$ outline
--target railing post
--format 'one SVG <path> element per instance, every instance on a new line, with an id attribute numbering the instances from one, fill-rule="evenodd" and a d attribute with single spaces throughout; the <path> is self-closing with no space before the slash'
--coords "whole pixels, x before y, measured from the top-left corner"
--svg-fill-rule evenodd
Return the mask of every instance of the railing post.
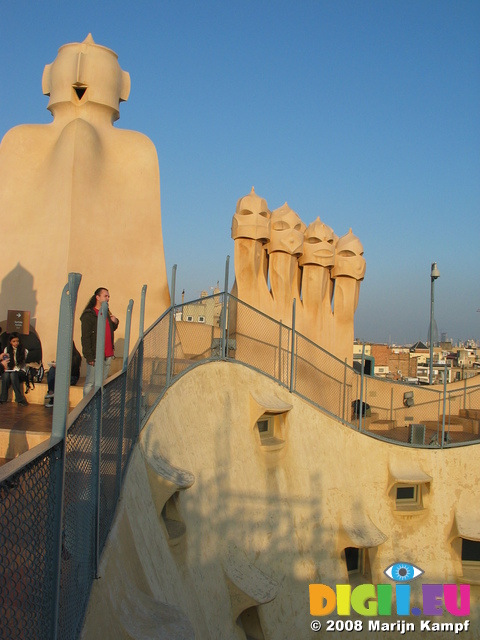
<path id="1" fill-rule="evenodd" d="M 169 317 L 168 341 L 167 346 L 167 351 L 166 374 L 166 383 L 165 387 L 166 389 L 170 386 L 171 380 L 172 358 L 172 341 L 173 325 L 173 321 L 174 307 L 171 307 Z"/>
<path id="2" fill-rule="evenodd" d="M 225 269 L 224 292 L 224 300 L 222 316 L 222 322 L 221 333 L 222 337 L 221 352 L 221 358 L 226 360 L 227 354 L 227 339 L 226 335 L 227 317 L 227 295 L 228 289 L 229 269 L 229 265 L 230 257 L 228 254 L 226 258 Z"/>
<path id="3" fill-rule="evenodd" d="M 95 362 L 94 381 L 94 390 L 96 391 L 101 388 L 103 388 L 103 379 L 105 355 L 105 331 L 108 312 L 108 306 L 107 302 L 103 302 L 98 313 L 97 322 L 96 356 Z"/>
<path id="4" fill-rule="evenodd" d="M 123 371 L 126 371 L 128 364 L 129 349 L 130 339 L 131 325 L 132 311 L 134 302 L 131 298 L 127 307 L 126 317 L 125 332 L 124 346 L 123 361 Z"/>
<path id="5" fill-rule="evenodd" d="M 446 411 L 446 406 L 447 384 L 447 379 L 446 372 L 444 369 L 443 402 L 443 406 L 442 427 L 442 440 L 441 447 L 444 448 L 445 427 Z"/>
<path id="6" fill-rule="evenodd" d="M 144 332 L 144 328 L 145 308 L 146 298 L 147 286 L 145 283 L 142 288 L 141 295 L 140 308 L 139 331 L 139 338 L 143 340 Z"/>
<path id="7" fill-rule="evenodd" d="M 282 359 L 282 331 L 283 327 L 282 320 L 280 320 L 279 327 L 279 348 L 278 369 L 278 380 L 279 380 L 281 384 L 283 384 L 283 380 Z"/>
<path id="8" fill-rule="evenodd" d="M 175 263 L 172 268 L 171 281 L 170 293 L 171 301 L 171 307 L 175 307 L 176 284 L 176 276 L 177 266 Z"/>
<path id="9" fill-rule="evenodd" d="M 362 431 L 363 415 L 363 400 L 364 378 L 365 348 L 365 344 L 364 342 L 362 349 L 361 372 L 360 400 L 359 405 L 360 416 L 359 417 L 359 431 Z"/>
<path id="10" fill-rule="evenodd" d="M 54 523 L 54 534 L 52 544 L 53 553 L 52 556 L 52 616 L 51 620 L 52 630 L 51 636 L 53 640 L 57 640 L 59 636 L 59 621 L 60 599 L 61 573 L 61 558 L 63 538 L 63 522 L 65 479 L 65 471 L 67 450 L 65 438 L 58 445 L 58 453 L 55 454 L 55 460 L 52 477 L 55 486 L 53 511 Z"/>
<path id="11" fill-rule="evenodd" d="M 171 300 L 171 309 L 169 319 L 168 341 L 167 348 L 166 378 L 166 387 L 167 389 L 170 385 L 173 370 L 174 352 L 174 325 L 175 303 L 176 270 L 178 265 L 174 264 L 172 268 L 171 285 L 171 290 L 170 294 Z"/>
<path id="12" fill-rule="evenodd" d="M 468 409 L 467 408 L 466 404 L 467 396 L 467 380 L 465 377 L 464 386 L 464 410 Z"/>
<path id="13" fill-rule="evenodd" d="M 78 273 L 70 273 L 68 277 L 68 284 L 64 287 L 61 300 L 59 322 L 57 339 L 55 401 L 53 408 L 52 427 L 52 437 L 66 437 L 66 422 L 69 405 L 69 393 L 71 373 L 71 364 L 73 337 L 74 316 L 76 305 L 78 290 L 82 276 Z"/>
<path id="14" fill-rule="evenodd" d="M 142 409 L 143 405 L 142 401 L 143 381 L 143 370 L 144 348 L 144 328 L 145 306 L 147 287 L 146 283 L 142 288 L 141 294 L 140 313 L 139 336 L 139 343 L 137 361 L 137 365 L 136 396 L 136 436 L 138 436 L 141 427 L 142 413 Z"/>
<path id="15" fill-rule="evenodd" d="M 125 336 L 123 362 L 123 373 L 120 404 L 120 408 L 119 429 L 117 451 L 116 472 L 116 499 L 117 501 L 120 494 L 122 479 L 123 438 L 124 434 L 125 404 L 126 399 L 127 377 L 127 373 L 129 349 L 132 310 L 133 308 L 133 301 L 131 298 L 127 307 L 125 329 Z"/>
<path id="16" fill-rule="evenodd" d="M 94 480 L 96 506 L 95 513 L 95 538 L 94 545 L 95 549 L 94 558 L 95 579 L 98 577 L 98 571 L 100 560 L 100 540 L 99 536 L 100 522 L 100 515 L 101 475 L 100 471 L 101 459 L 101 448 L 103 405 L 103 380 L 105 353 L 105 330 L 108 313 L 108 306 L 107 302 L 103 302 L 98 313 L 97 324 L 96 355 L 95 361 L 94 384 L 96 411 L 96 420 L 95 431 L 93 439 L 92 462 L 92 469 Z"/>
<path id="17" fill-rule="evenodd" d="M 342 421 L 345 422 L 345 418 L 346 398 L 346 392 L 347 372 L 347 368 L 348 360 L 349 359 L 345 358 L 344 367 L 344 379 L 343 400 Z"/>
<path id="18" fill-rule="evenodd" d="M 292 323 L 291 346 L 290 381 L 289 390 L 291 394 L 293 392 L 294 378 L 294 368 L 295 346 L 295 331 L 296 309 L 296 297 L 293 301 L 292 312 Z"/>
<path id="19" fill-rule="evenodd" d="M 230 301 L 231 303 L 230 294 L 226 292 L 224 294 L 224 307 L 226 315 L 226 324 L 225 329 L 227 349 L 227 353 L 228 355 L 228 351 L 230 324 L 230 317 L 229 313 L 230 307 Z"/>
<path id="20" fill-rule="evenodd" d="M 437 405 L 437 423 L 436 438 L 436 442 L 439 447 L 440 445 L 440 425 L 441 403 L 441 393 L 440 391 L 436 391 L 437 397 L 436 401 Z"/>
<path id="21" fill-rule="evenodd" d="M 170 293 L 171 297 L 172 313 L 171 318 L 172 322 L 171 343 L 171 369 L 170 374 L 173 378 L 174 370 L 175 348 L 175 326 L 176 328 L 175 320 L 176 322 L 175 314 L 176 292 L 176 276 L 177 266 L 175 263 L 172 268 L 171 285 L 171 291 Z"/>
<path id="22" fill-rule="evenodd" d="M 59 445 L 59 454 L 54 469 L 55 478 L 54 531 L 52 572 L 53 584 L 52 611 L 52 631 L 50 635 L 54 640 L 58 639 L 58 627 L 60 596 L 61 561 L 62 541 L 66 446 L 66 427 L 69 399 L 69 390 L 71 374 L 71 362 L 74 319 L 78 290 L 82 276 L 78 273 L 70 273 L 68 277 L 68 284 L 64 287 L 61 298 L 58 329 L 56 363 L 56 394 L 52 419 L 52 437 L 61 437 L 62 441 Z"/>

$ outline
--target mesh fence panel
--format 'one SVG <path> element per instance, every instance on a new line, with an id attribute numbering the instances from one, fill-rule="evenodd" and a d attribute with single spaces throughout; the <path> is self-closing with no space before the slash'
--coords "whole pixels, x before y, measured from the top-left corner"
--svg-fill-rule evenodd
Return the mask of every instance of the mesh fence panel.
<path id="1" fill-rule="evenodd" d="M 138 406 L 142 396 L 138 397 L 140 372 L 139 371 L 140 349 L 137 349 L 130 361 L 127 368 L 125 383 L 124 422 L 123 453 L 122 458 L 122 479 L 124 476 L 125 470 L 138 434 L 138 415 L 137 411 L 141 410 Z"/>
<path id="2" fill-rule="evenodd" d="M 188 309 L 191 305 L 180 305 L 175 308 L 175 330 L 176 334 L 174 342 L 175 346 L 176 357 L 180 358 L 184 358 L 190 361 L 202 361 L 212 358 L 212 348 L 215 348 L 221 336 L 220 321 L 223 309 L 223 305 L 220 301 L 217 305 L 217 311 L 215 318 L 211 318 L 212 325 L 206 322 L 195 322 L 185 321 L 185 317 L 192 317 L 187 315 Z M 211 301 L 211 304 L 215 304 L 214 298 L 206 298 L 205 302 Z"/>
<path id="3" fill-rule="evenodd" d="M 454 444 L 471 442 L 479 440 L 480 428 L 480 386 L 467 387 L 467 381 L 465 381 L 465 385 L 454 390 L 447 392 L 445 407 L 445 427 L 443 427 L 443 419 L 441 428 L 445 430 L 444 439 L 444 444 Z M 443 418 L 443 399 L 442 402 L 442 414 L 441 418 Z"/>
<path id="4" fill-rule="evenodd" d="M 228 336 L 234 349 L 234 358 L 245 363 L 288 386 L 290 377 L 291 349 L 291 329 L 279 322 L 257 311 L 248 305 L 230 296 L 228 331 Z"/>
<path id="5" fill-rule="evenodd" d="M 138 350 L 132 358 L 128 370 L 104 386 L 103 393 L 101 438 L 98 433 L 99 413 L 101 402 L 100 389 L 68 430 L 66 445 L 67 452 L 65 474 L 64 525 L 61 559 L 61 581 L 59 627 L 59 638 L 73 640 L 79 636 L 83 623 L 95 570 L 97 479 L 98 472 L 100 487 L 99 552 L 103 550 L 114 516 L 126 467 L 137 436 L 137 423 L 139 356 Z M 98 458 L 101 466 L 98 470 Z"/>
<path id="6" fill-rule="evenodd" d="M 459 389 L 447 392 L 446 413 L 448 419 L 452 416 L 459 416 L 464 411 L 465 407 L 465 393 L 463 389 Z M 442 415 L 443 413 L 443 399 L 442 401 Z"/>
<path id="7" fill-rule="evenodd" d="M 97 497 L 95 480 L 97 469 L 96 461 L 98 412 L 100 391 L 98 391 L 69 429 L 66 438 L 66 451 L 62 550 L 59 625 L 59 637 L 63 640 L 76 639 L 80 633 L 87 605 L 95 569 L 95 529 Z"/>
<path id="8" fill-rule="evenodd" d="M 296 334 L 295 349 L 294 383 L 293 387 L 298 394 L 308 399 L 332 414 L 348 421 L 350 420 L 349 404 L 351 400 L 353 379 L 354 375 L 353 370 L 327 352 L 322 349 L 300 334 Z"/>
<path id="9" fill-rule="evenodd" d="M 191 303 L 175 306 L 174 319 L 172 330 L 172 348 L 173 358 L 171 371 L 172 379 L 192 366 L 213 359 L 222 357 L 222 322 L 224 311 L 224 299 L 227 299 L 222 294 L 205 297 Z"/>
<path id="10" fill-rule="evenodd" d="M 477 385 L 468 389 L 465 387 L 463 394 L 463 398 L 464 398 L 462 407 L 464 411 L 472 411 L 472 417 L 477 417 L 477 419 L 480 419 L 480 385 Z"/>
<path id="11" fill-rule="evenodd" d="M 52 571 L 54 554 L 54 512 L 56 491 L 55 466 L 60 464 L 58 457 L 59 447 L 54 447 L 0 484 L 0 547 L 2 551 L 0 558 L 0 634 L 2 638 L 37 640 L 51 638 L 53 611 L 52 593 L 55 588 Z"/>
<path id="12" fill-rule="evenodd" d="M 148 413 L 164 390 L 169 376 L 170 381 L 189 368 L 202 362 L 221 357 L 222 331 L 221 324 L 224 311 L 224 295 L 215 295 L 200 299 L 191 303 L 178 305 L 153 326 L 145 336 L 143 358 L 143 400 L 145 413 Z M 233 356 L 233 350 L 228 348 L 229 355 Z"/>
<path id="13" fill-rule="evenodd" d="M 143 396 L 142 401 L 142 414 L 150 410 L 159 396 L 165 388 L 166 384 L 167 366 L 168 342 L 170 319 L 170 314 L 166 314 L 152 327 L 144 337 L 143 346 L 143 354 L 139 353 L 139 358 L 143 355 L 142 389 Z"/>
<path id="14" fill-rule="evenodd" d="M 363 388 L 364 413 L 362 417 L 362 431 L 366 431 L 396 442 L 423 444 L 434 443 L 437 436 L 441 417 L 441 403 L 442 393 L 436 390 L 421 386 L 414 386 L 364 375 Z M 416 427 L 411 425 L 423 425 L 424 437 L 414 435 Z M 357 410 L 357 424 L 359 419 Z"/>
<path id="15" fill-rule="evenodd" d="M 104 386 L 103 395 L 100 476 L 100 517 L 99 544 L 100 552 L 102 551 L 112 524 L 117 501 L 120 493 L 123 446 L 123 407 L 122 399 L 126 374 L 122 374 Z"/>

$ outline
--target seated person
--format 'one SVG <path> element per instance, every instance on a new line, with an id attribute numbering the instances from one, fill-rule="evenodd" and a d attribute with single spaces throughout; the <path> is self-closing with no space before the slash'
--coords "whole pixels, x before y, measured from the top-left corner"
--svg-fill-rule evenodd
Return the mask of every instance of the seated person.
<path id="1" fill-rule="evenodd" d="M 0 396 L 0 404 L 8 401 L 8 390 L 11 384 L 13 388 L 16 402 L 21 405 L 28 405 L 22 389 L 22 385 L 26 379 L 26 360 L 28 352 L 21 343 L 20 338 L 18 333 L 14 332 L 9 335 L 9 342 L 3 353 L 10 357 L 6 369 L 5 366 L 5 359 L 2 363 L 4 367 L 2 375 L 2 388 Z"/>
<path id="2" fill-rule="evenodd" d="M 56 362 L 51 362 L 47 376 L 48 391 L 45 397 L 45 407 L 53 407 L 53 399 L 55 386 L 56 366 Z M 71 372 L 70 385 L 75 386 L 80 376 L 80 369 L 82 357 L 76 348 L 74 342 L 72 348 Z"/>
<path id="3" fill-rule="evenodd" d="M 1 353 L 0 356 L 0 377 L 7 368 L 8 370 L 9 357 L 6 353 Z M 0 329 L 0 335 L 2 331 L 2 330 L 1 326 Z"/>

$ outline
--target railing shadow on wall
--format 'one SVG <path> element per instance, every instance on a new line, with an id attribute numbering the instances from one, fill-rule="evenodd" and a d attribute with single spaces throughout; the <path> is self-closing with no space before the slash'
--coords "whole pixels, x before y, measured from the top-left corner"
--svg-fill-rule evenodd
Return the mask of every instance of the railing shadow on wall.
<path id="1" fill-rule="evenodd" d="M 51 439 L 0 468 L 0 627 L 9 638 L 49 638 L 76 639 L 80 635 L 93 582 L 114 516 L 131 453 L 141 430 L 169 386 L 194 367 L 221 359 L 257 370 L 351 428 L 380 439 L 404 446 L 423 446 L 408 443 L 408 422 L 426 423 L 436 436 L 430 446 L 445 447 L 478 442 L 478 433 L 465 443 L 451 442 L 445 416 L 446 410 L 480 409 L 480 384 L 448 392 L 415 386 L 413 403 L 405 407 L 404 394 L 413 387 L 363 375 L 288 327 L 228 294 L 227 275 L 224 292 L 188 303 L 190 309 L 197 303 L 213 305 L 214 325 L 184 321 L 184 304 L 174 304 L 175 275 L 171 287 L 172 306 L 146 332 L 143 328 L 146 288 L 141 293 L 139 338 L 129 356 L 132 300 L 127 309 L 125 345 L 122 370 L 103 383 L 103 362 L 96 368 L 94 390 L 68 415 L 68 385 L 76 298 L 81 275 L 71 273 L 61 301 L 57 355 L 57 378 Z M 103 353 L 107 307 L 105 303 L 99 313 L 97 336 L 97 353 Z"/>

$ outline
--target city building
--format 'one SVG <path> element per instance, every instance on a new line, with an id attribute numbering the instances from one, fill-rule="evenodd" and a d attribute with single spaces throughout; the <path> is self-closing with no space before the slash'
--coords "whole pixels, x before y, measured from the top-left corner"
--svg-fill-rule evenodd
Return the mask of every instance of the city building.
<path id="1" fill-rule="evenodd" d="M 193 323 L 201 323 L 216 327 L 220 327 L 220 318 L 223 305 L 223 300 L 220 294 L 219 282 L 213 289 L 211 297 L 207 291 L 203 290 L 200 295 L 200 299 L 190 303 L 182 304 L 181 310 L 181 317 L 177 316 L 177 321 Z M 183 293 L 182 295 L 182 303 L 183 303 Z"/>

